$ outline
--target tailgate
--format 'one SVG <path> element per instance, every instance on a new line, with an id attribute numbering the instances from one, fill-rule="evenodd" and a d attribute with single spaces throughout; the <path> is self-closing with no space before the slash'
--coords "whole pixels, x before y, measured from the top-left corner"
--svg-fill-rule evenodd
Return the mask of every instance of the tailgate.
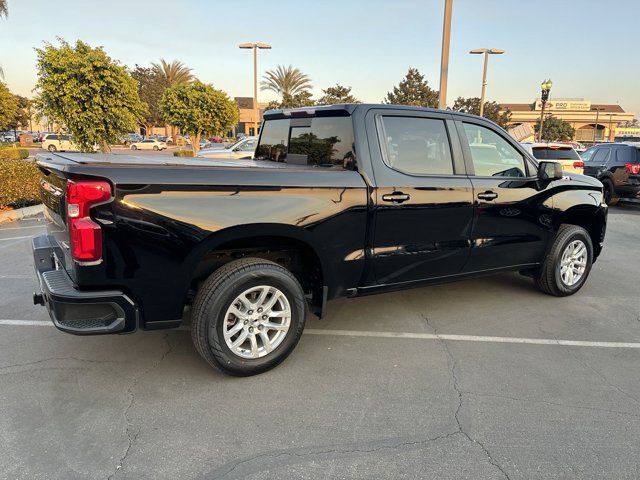
<path id="1" fill-rule="evenodd" d="M 66 224 L 66 194 L 67 180 L 61 172 L 50 166 L 44 166 L 39 164 L 40 175 L 39 182 L 40 194 L 44 207 L 44 213 L 47 223 L 47 229 L 48 233 L 55 241 L 54 248 L 54 252 L 60 265 L 70 271 L 72 266 L 69 248 L 69 236 Z"/>

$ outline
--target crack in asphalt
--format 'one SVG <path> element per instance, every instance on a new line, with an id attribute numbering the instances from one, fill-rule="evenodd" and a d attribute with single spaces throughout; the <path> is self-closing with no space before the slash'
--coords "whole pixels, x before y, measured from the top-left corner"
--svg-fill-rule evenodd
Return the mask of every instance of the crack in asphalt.
<path id="1" fill-rule="evenodd" d="M 0 372 L 4 372 L 5 370 L 9 370 L 14 368 L 35 366 L 49 362 L 54 361 L 72 360 L 84 363 L 103 364 L 114 363 L 118 363 L 120 362 L 109 360 L 97 360 L 81 358 L 73 356 L 65 356 L 61 357 L 51 357 L 34 361 L 22 363 L 7 365 L 0 367 Z M 15 372 L 7 372 L 10 373 L 20 373 L 25 370 L 19 370 Z"/>
<path id="2" fill-rule="evenodd" d="M 164 339 L 168 348 L 162 354 L 159 360 L 155 362 L 147 368 L 141 373 L 135 377 L 127 389 L 127 393 L 129 397 L 129 402 L 123 414 L 126 424 L 127 446 L 124 453 L 121 457 L 112 474 L 108 476 L 108 480 L 112 480 L 122 468 L 130 453 L 141 431 L 141 426 L 134 430 L 134 425 L 130 418 L 129 414 L 135 403 L 136 396 L 134 391 L 137 386 L 143 377 L 159 366 L 173 350 L 173 346 L 169 341 L 169 333 L 165 333 Z"/>
<path id="3" fill-rule="evenodd" d="M 626 391 L 616 384 L 612 383 L 605 374 L 598 370 L 586 361 L 577 356 L 567 345 L 565 347 L 568 353 L 579 363 L 583 366 L 592 371 L 602 379 L 606 385 L 614 389 L 623 395 L 632 400 L 635 404 L 640 405 L 640 400 L 634 395 Z"/>
<path id="4" fill-rule="evenodd" d="M 394 442 L 385 441 L 368 443 L 368 445 L 378 444 L 369 448 L 348 448 L 347 444 L 343 448 L 337 447 L 322 449 L 319 447 L 298 451 L 292 450 L 288 450 L 268 452 L 258 454 L 235 461 L 230 464 L 223 465 L 212 472 L 203 476 L 203 478 L 220 480 L 229 476 L 240 467 L 259 459 L 268 458 L 274 459 L 286 456 L 290 457 L 303 458 L 311 456 L 316 456 L 336 454 L 345 455 L 363 453 L 372 453 L 387 449 L 393 450 L 411 446 L 419 446 L 445 439 L 460 434 L 456 431 L 421 440 Z M 247 476 L 245 471 L 242 476 Z"/>
<path id="5" fill-rule="evenodd" d="M 523 398 L 505 395 L 480 392 L 468 391 L 465 390 L 461 393 L 481 397 L 498 398 L 515 401 L 520 401 L 526 403 L 537 403 L 571 409 L 577 409 L 609 413 L 618 415 L 629 416 L 637 418 L 640 418 L 639 414 L 617 410 L 613 410 L 595 407 L 590 407 L 581 405 L 565 404 L 541 399 Z"/>
<path id="6" fill-rule="evenodd" d="M 452 385 L 458 397 L 458 404 L 454 413 L 454 417 L 457 425 L 458 431 L 457 433 L 462 435 L 472 443 L 477 445 L 481 448 L 491 465 L 498 469 L 507 480 L 511 480 L 509 476 L 502 466 L 494 459 L 484 444 L 478 440 L 472 437 L 469 433 L 465 431 L 460 420 L 459 415 L 463 405 L 463 395 L 464 391 L 460 388 L 458 377 L 456 373 L 457 361 L 450 350 L 446 341 L 438 335 L 436 327 L 432 326 L 427 315 L 421 314 L 422 317 L 427 325 L 432 331 L 442 345 L 447 355 L 447 362 L 452 380 Z"/>

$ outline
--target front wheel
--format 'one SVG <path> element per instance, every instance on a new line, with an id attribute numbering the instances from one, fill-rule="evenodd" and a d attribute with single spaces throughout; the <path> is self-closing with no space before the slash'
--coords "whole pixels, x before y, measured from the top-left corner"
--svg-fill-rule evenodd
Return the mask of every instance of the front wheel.
<path id="1" fill-rule="evenodd" d="M 303 290 L 296 278 L 285 268 L 270 261 L 257 258 L 245 258 L 228 263 L 213 273 L 201 286 L 194 300 L 191 331 L 193 341 L 199 353 L 210 365 L 230 375 L 247 376 L 262 373 L 278 365 L 293 351 L 303 331 L 306 317 L 306 303 Z"/>
<path id="2" fill-rule="evenodd" d="M 49 145 L 48 147 L 48 151 L 53 152 L 57 151 L 57 149 L 55 145 Z"/>
<path id="3" fill-rule="evenodd" d="M 567 296 L 576 293 L 584 284 L 590 272 L 593 259 L 593 248 L 590 236 L 585 229 L 577 225 L 563 224 L 559 229 L 553 244 L 548 253 L 543 264 L 534 278 L 537 286 L 545 293 L 556 296 Z"/>
<path id="4" fill-rule="evenodd" d="M 131 150 L 137 150 L 137 146 L 133 145 L 131 146 Z"/>
<path id="5" fill-rule="evenodd" d="M 153 146 L 153 150 L 156 151 L 160 150 L 159 149 L 158 146 Z"/>

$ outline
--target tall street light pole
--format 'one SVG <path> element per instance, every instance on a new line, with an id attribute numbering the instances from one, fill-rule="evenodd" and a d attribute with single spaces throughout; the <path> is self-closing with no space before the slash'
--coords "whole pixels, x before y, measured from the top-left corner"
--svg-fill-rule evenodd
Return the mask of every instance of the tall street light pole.
<path id="1" fill-rule="evenodd" d="M 447 85 L 448 77 L 449 51 L 450 41 L 451 23 L 453 0 L 445 0 L 444 18 L 443 27 L 443 34 L 441 60 L 440 85 L 439 88 L 439 101 L 438 105 L 441 110 L 446 108 Z"/>
<path id="2" fill-rule="evenodd" d="M 542 82 L 541 87 L 541 110 L 540 125 L 538 137 L 538 142 L 542 142 L 542 136 L 544 120 L 544 112 L 547 100 L 548 100 L 551 87 L 552 87 L 552 81 L 549 79 Z"/>
<path id="3" fill-rule="evenodd" d="M 252 49 L 253 51 L 254 84 L 253 107 L 254 129 L 254 135 L 258 135 L 258 121 L 259 113 L 257 95 L 257 49 L 272 49 L 271 45 L 265 43 L 255 42 L 252 43 L 243 43 L 239 45 L 239 48 L 244 49 Z"/>
<path id="4" fill-rule="evenodd" d="M 596 140 L 596 136 L 598 128 L 598 127 L 599 112 L 605 110 L 605 108 L 599 107 L 595 107 L 596 113 L 595 128 L 594 126 L 593 142 L 595 146 Z"/>
<path id="5" fill-rule="evenodd" d="M 484 111 L 485 97 L 485 92 L 487 83 L 486 78 L 487 74 L 488 56 L 491 54 L 502 54 L 506 52 L 503 50 L 494 48 L 490 49 L 484 48 L 479 49 L 475 49 L 468 52 L 471 54 L 484 54 L 483 72 L 481 93 L 480 104 L 480 110 L 479 115 L 483 116 Z"/>

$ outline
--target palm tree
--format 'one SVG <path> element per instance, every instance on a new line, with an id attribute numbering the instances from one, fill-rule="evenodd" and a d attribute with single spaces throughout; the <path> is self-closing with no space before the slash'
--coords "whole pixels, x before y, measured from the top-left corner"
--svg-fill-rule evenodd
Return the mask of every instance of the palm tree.
<path id="1" fill-rule="evenodd" d="M 166 88 L 176 85 L 188 83 L 194 80 L 194 76 L 191 72 L 191 68 L 186 67 L 182 62 L 175 60 L 170 63 L 161 58 L 159 63 L 152 63 L 152 68 L 164 81 Z M 175 126 L 171 125 L 171 134 L 174 145 L 176 142 L 176 135 Z M 167 133 L 165 125 L 165 136 Z"/>
<path id="2" fill-rule="evenodd" d="M 165 81 L 168 87 L 193 81 L 194 77 L 191 72 L 191 68 L 186 67 L 182 62 L 175 60 L 169 63 L 163 59 L 160 59 L 160 63 L 152 63 L 153 68 Z"/>
<path id="3" fill-rule="evenodd" d="M 278 65 L 275 70 L 270 70 L 266 72 L 261 83 L 261 90 L 271 90 L 279 94 L 283 97 L 292 97 L 297 94 L 308 90 L 312 87 L 310 77 L 298 69 L 291 66 Z"/>

